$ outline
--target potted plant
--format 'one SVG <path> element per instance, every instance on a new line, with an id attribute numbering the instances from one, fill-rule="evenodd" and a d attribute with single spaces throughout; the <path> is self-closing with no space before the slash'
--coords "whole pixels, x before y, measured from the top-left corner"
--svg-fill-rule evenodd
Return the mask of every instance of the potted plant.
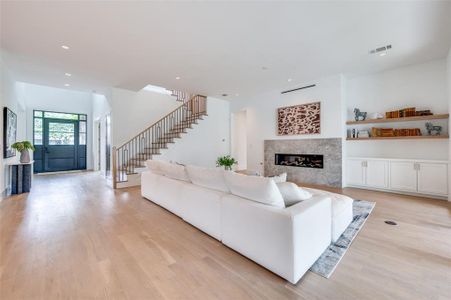
<path id="1" fill-rule="evenodd" d="M 20 152 L 20 162 L 23 163 L 28 163 L 30 162 L 30 158 L 29 151 L 30 150 L 34 151 L 35 149 L 31 142 L 27 141 L 23 141 L 21 142 L 17 142 L 11 145 L 12 148 Z"/>
<path id="2" fill-rule="evenodd" d="M 234 158 L 229 155 L 225 155 L 227 156 L 218 157 L 216 163 L 218 167 L 222 166 L 226 169 L 224 170 L 232 170 L 232 166 L 238 163 Z"/>

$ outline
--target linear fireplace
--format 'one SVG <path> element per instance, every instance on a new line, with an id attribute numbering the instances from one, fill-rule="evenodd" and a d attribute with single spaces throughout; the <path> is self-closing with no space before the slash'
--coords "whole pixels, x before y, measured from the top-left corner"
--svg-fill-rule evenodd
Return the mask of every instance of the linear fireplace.
<path id="1" fill-rule="evenodd" d="M 272 176 L 287 173 L 287 180 L 293 182 L 301 184 L 324 185 L 335 187 L 342 187 L 342 138 L 315 138 L 311 139 L 286 139 L 264 140 L 264 176 Z M 319 166 L 294 167 L 289 165 L 296 161 L 296 156 L 303 154 L 310 156 L 314 156 L 308 158 L 315 158 L 315 156 L 320 156 Z M 290 156 L 295 156 L 294 158 L 290 158 Z"/>
<path id="2" fill-rule="evenodd" d="M 323 155 L 311 154 L 289 154 L 275 153 L 275 165 L 288 166 L 296 167 L 313 168 L 324 169 L 324 160 Z"/>

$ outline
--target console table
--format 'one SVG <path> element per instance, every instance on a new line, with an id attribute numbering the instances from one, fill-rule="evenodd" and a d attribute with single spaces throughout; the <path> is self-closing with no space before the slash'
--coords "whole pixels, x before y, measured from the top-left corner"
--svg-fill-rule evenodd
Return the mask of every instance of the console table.
<path id="1" fill-rule="evenodd" d="M 30 192 L 31 187 L 32 175 L 32 167 L 34 161 L 30 161 L 29 163 L 19 163 L 21 162 L 14 163 L 10 163 L 11 169 L 11 194 L 18 194 Z"/>

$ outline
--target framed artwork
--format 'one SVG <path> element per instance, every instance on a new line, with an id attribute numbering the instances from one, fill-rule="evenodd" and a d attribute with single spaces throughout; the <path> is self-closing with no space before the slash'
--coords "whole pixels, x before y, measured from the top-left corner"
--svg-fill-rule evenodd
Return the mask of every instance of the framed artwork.
<path id="1" fill-rule="evenodd" d="M 3 114 L 3 132 L 4 142 L 3 140 L 4 148 L 4 158 L 8 158 L 16 155 L 16 151 L 10 147 L 10 146 L 16 142 L 17 122 L 17 115 L 9 109 L 6 107 L 4 107 Z"/>
<path id="2" fill-rule="evenodd" d="M 316 102 L 312 103 L 298 105 L 286 107 L 278 108 L 277 114 L 278 130 L 278 135 L 291 135 L 314 134 L 320 134 L 320 102 Z"/>

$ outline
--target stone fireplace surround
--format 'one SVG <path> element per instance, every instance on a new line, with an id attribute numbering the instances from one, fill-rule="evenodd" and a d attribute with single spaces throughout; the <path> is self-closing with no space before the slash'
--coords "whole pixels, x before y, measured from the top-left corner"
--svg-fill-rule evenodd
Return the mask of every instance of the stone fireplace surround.
<path id="1" fill-rule="evenodd" d="M 342 138 L 322 138 L 318 139 L 295 139 L 264 140 L 264 176 L 272 176 L 286 172 L 288 181 L 299 183 L 305 183 L 338 187 L 342 186 Z M 275 153 L 306 154 L 316 154 L 324 156 L 324 168 L 309 168 L 275 165 Z"/>

